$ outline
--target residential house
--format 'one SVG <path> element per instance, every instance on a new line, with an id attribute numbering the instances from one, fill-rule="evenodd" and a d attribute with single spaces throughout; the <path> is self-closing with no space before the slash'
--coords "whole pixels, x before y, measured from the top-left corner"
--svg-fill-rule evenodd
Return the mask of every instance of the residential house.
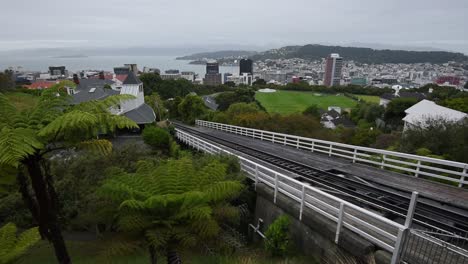
<path id="1" fill-rule="evenodd" d="M 336 109 L 330 108 L 329 109 L 329 110 L 321 114 L 321 124 L 326 128 L 332 129 L 336 129 L 338 126 L 342 126 L 348 128 L 353 128 L 356 126 L 355 125 L 351 120 L 346 117 L 341 115 Z"/>
<path id="2" fill-rule="evenodd" d="M 394 93 L 385 93 L 380 97 L 380 101 L 379 105 L 384 107 L 386 108 L 389 103 L 393 100 L 397 98 L 413 98 L 419 101 L 426 99 L 426 95 L 422 93 L 414 92 L 410 92 L 400 91 L 398 90 Z"/>
<path id="3" fill-rule="evenodd" d="M 123 115 L 131 119 L 142 127 L 143 126 L 154 122 L 156 118 L 153 109 L 144 102 L 144 93 L 143 84 L 132 70 L 129 73 L 123 82 L 119 83 L 118 79 L 114 78 L 116 80 L 90 79 L 81 79 L 75 89 L 68 89 L 71 96 L 72 94 L 72 102 L 76 104 L 92 100 L 101 100 L 113 95 L 123 95 L 127 94 L 136 97 L 133 99 L 125 100 L 119 105 L 117 109 L 111 109 L 112 112 L 118 115 Z"/>
<path id="4" fill-rule="evenodd" d="M 422 100 L 420 102 L 405 110 L 406 116 L 402 119 L 404 122 L 404 130 L 416 126 L 423 127 L 427 126 L 427 122 L 433 120 L 442 120 L 448 122 L 459 122 L 463 120 L 468 117 L 468 115 L 465 113 L 445 107 L 437 105 L 435 102 L 427 100 Z"/>

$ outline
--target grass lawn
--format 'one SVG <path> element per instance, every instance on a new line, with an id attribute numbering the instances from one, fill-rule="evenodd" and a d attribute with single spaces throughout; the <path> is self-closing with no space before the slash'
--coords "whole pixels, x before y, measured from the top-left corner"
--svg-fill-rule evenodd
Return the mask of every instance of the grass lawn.
<path id="1" fill-rule="evenodd" d="M 272 93 L 266 93 L 256 92 L 256 98 L 268 112 L 273 113 L 288 114 L 302 112 L 308 107 L 315 104 L 326 111 L 329 106 L 338 106 L 344 108 L 353 108 L 357 103 L 356 101 L 343 95 L 335 96 L 337 95 L 321 94 L 312 92 L 290 91 L 279 91 Z"/>
<path id="2" fill-rule="evenodd" d="M 272 258 L 266 255 L 262 250 L 249 248 L 241 253 L 225 256 L 208 256 L 191 251 L 189 252 L 182 252 L 181 256 L 183 263 L 196 264 L 242 264 L 246 263 L 273 264 L 293 263 L 304 264 L 312 264 L 317 263 L 316 260 L 310 257 L 298 256 L 282 259 Z M 104 263 L 127 264 L 149 264 L 149 255 L 145 252 L 129 256 L 116 256 L 106 262 L 98 258 L 99 253 L 105 245 L 100 241 L 87 241 L 83 242 L 73 241 L 67 241 L 66 243 L 71 257 L 74 264 L 87 264 Z M 49 243 L 41 241 L 27 252 L 27 253 L 13 264 L 42 264 L 57 263 L 53 250 Z M 158 259 L 158 263 L 167 263 L 165 257 L 161 256 Z"/>
<path id="3" fill-rule="evenodd" d="M 11 93 L 7 93 L 5 94 L 7 98 L 9 98 L 12 103 L 16 106 L 18 110 L 22 111 L 33 107 L 37 104 L 38 100 L 38 97 L 33 95 L 19 92 L 13 92 Z"/>
<path id="4" fill-rule="evenodd" d="M 371 103 L 379 104 L 380 102 L 380 97 L 378 96 L 362 95 L 353 95 L 360 99 L 364 101 L 364 102 Z"/>

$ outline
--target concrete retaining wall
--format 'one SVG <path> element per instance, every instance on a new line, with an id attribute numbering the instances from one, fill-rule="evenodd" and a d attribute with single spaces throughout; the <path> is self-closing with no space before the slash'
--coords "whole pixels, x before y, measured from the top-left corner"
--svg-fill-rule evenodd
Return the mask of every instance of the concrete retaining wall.
<path id="1" fill-rule="evenodd" d="M 255 224 L 259 218 L 263 219 L 263 227 L 262 232 L 265 232 L 270 224 L 279 216 L 285 214 L 289 215 L 291 220 L 291 235 L 296 247 L 304 254 L 313 256 L 321 260 L 327 259 L 334 263 L 333 260 L 339 255 L 346 257 L 354 256 L 363 263 L 366 263 L 369 258 L 374 255 L 377 264 L 385 264 L 389 263 L 390 257 L 390 253 L 376 249 L 374 245 L 358 235 L 346 229 L 342 229 L 338 245 L 334 244 L 335 236 L 336 224 L 323 216 L 316 213 L 308 209 L 304 210 L 302 217 L 302 221 L 299 221 L 299 213 L 300 209 L 298 203 L 278 192 L 276 203 L 273 203 L 274 193 L 272 189 L 261 184 L 257 185 L 257 197 L 255 213 Z"/>

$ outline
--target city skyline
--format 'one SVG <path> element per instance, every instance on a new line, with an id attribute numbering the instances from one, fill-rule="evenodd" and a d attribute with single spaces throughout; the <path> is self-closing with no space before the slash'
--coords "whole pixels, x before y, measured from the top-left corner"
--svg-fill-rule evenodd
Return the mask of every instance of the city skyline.
<path id="1" fill-rule="evenodd" d="M 450 5 L 436 0 L 392 1 L 383 2 L 366 0 L 358 4 L 340 0 L 318 0 L 310 1 L 296 0 L 288 3 L 289 8 L 285 8 L 283 2 L 262 0 L 254 2 L 243 0 L 228 4 L 220 1 L 206 0 L 201 2 L 183 1 L 96 1 L 84 0 L 78 5 L 71 1 L 63 1 L 59 6 L 54 0 L 32 1 L 21 0 L 4 3 L 0 22 L 8 26 L 0 34 L 0 51 L 19 49 L 44 48 L 74 48 L 142 46 L 167 47 L 199 47 L 208 46 L 221 48 L 227 46 L 247 47 L 252 50 L 259 50 L 290 45 L 299 45 L 313 43 L 325 43 L 339 45 L 358 43 L 379 43 L 383 45 L 413 47 L 423 47 L 468 53 L 468 35 L 465 27 L 468 22 L 468 4 L 462 0 L 451 0 Z"/>

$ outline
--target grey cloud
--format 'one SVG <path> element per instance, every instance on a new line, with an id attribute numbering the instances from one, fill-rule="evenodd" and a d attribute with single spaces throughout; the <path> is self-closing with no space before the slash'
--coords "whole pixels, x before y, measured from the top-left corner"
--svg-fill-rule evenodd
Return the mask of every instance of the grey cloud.
<path id="1" fill-rule="evenodd" d="M 231 1 L 219 0 L 82 0 L 78 1 L 64 0 L 16 0 L 2 3 L 0 22 L 4 26 L 0 34 L 0 50 L 19 48 L 84 46 L 88 47 L 112 45 L 117 46 L 140 45 L 144 46 L 199 45 L 220 45 L 224 44 L 253 45 L 257 46 L 314 43 L 380 43 L 398 45 L 432 46 L 436 48 L 468 52 L 468 1 L 464 0 L 291 0 L 235 0 Z"/>

